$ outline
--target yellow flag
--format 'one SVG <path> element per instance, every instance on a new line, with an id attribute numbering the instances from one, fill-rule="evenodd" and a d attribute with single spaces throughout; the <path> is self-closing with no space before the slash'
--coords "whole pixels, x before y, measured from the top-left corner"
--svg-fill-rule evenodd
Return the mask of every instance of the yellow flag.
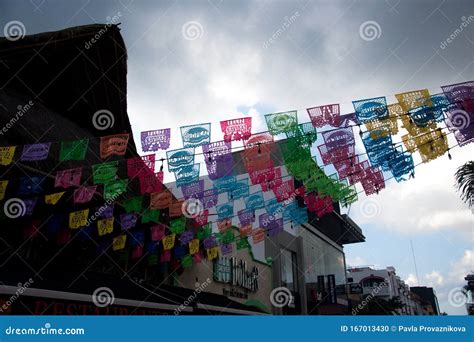
<path id="1" fill-rule="evenodd" d="M 5 195 L 6 189 L 9 181 L 7 180 L 2 180 L 4 181 L 0 181 L 0 200 L 3 200 Z"/>
<path id="2" fill-rule="evenodd" d="M 164 250 L 169 250 L 174 247 L 175 241 L 175 234 L 171 234 L 166 236 L 162 239 Z"/>
<path id="3" fill-rule="evenodd" d="M 396 99 L 397 97 L 398 102 L 404 111 L 407 112 L 410 110 L 420 107 L 426 106 L 428 107 L 432 107 L 432 101 L 428 89 L 424 89 L 420 90 L 412 91 L 399 94 L 395 94 Z"/>
<path id="4" fill-rule="evenodd" d="M 192 255 L 197 254 L 195 253 L 199 252 L 199 244 L 200 240 L 198 239 L 194 239 L 189 242 L 189 254 Z"/>
<path id="5" fill-rule="evenodd" d="M 15 153 L 16 147 L 17 146 L 12 146 L 8 147 L 0 147 L 0 165 L 5 165 L 3 166 L 9 165 L 12 161 Z"/>
<path id="6" fill-rule="evenodd" d="M 207 249 L 207 256 L 208 260 L 212 260 L 216 258 L 217 258 L 219 249 L 218 247 L 212 247 L 214 248 Z"/>
<path id="7" fill-rule="evenodd" d="M 62 191 L 64 192 L 61 192 L 45 195 L 45 203 L 48 204 L 55 205 L 60 199 L 64 194 L 66 192 Z"/>
<path id="8" fill-rule="evenodd" d="M 113 241 L 113 245 L 112 247 L 114 251 L 121 250 L 125 248 L 126 240 L 127 236 L 125 235 L 121 235 L 119 236 L 114 238 Z"/>
<path id="9" fill-rule="evenodd" d="M 99 236 L 102 236 L 106 234 L 114 232 L 113 231 L 114 216 L 110 218 L 108 218 L 101 220 L 97 221 L 98 232 Z"/>
<path id="10" fill-rule="evenodd" d="M 72 229 L 76 229 L 85 226 L 87 223 L 88 213 L 89 215 L 89 209 L 85 209 L 79 211 L 71 212 L 69 216 L 69 227 Z"/>

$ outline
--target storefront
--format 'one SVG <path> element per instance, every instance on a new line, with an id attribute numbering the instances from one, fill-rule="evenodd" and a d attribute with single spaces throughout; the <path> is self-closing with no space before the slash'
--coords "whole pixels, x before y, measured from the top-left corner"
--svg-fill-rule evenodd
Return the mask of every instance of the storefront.
<path id="1" fill-rule="evenodd" d="M 270 294 L 272 290 L 272 284 L 273 278 L 271 265 L 267 263 L 255 260 L 250 249 L 245 248 L 219 257 L 213 261 L 204 260 L 200 263 L 195 265 L 191 268 L 184 270 L 177 280 L 179 286 L 184 288 L 191 289 L 195 287 L 196 283 L 207 284 L 204 291 L 224 296 L 234 301 L 250 307 L 256 307 L 267 313 L 271 313 L 271 309 Z"/>

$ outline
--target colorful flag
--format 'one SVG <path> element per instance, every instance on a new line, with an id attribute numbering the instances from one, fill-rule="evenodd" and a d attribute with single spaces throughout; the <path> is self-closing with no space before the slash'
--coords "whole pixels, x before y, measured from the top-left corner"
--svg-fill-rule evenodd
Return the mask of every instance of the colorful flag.
<path id="1" fill-rule="evenodd" d="M 297 126 L 298 122 L 297 111 L 293 111 L 284 112 L 269 114 L 265 115 L 265 119 L 270 133 L 275 136 L 276 135 L 287 132 L 291 130 Z"/>
<path id="2" fill-rule="evenodd" d="M 61 198 L 64 194 L 66 192 L 65 191 L 61 192 L 50 194 L 45 195 L 45 203 L 48 204 L 55 205 Z"/>
<path id="3" fill-rule="evenodd" d="M 165 129 L 155 130 L 149 131 L 145 131 L 141 132 L 141 138 L 142 150 L 145 152 L 153 152 L 159 150 L 159 149 L 164 150 L 168 149 L 170 145 L 170 128 Z"/>
<path id="4" fill-rule="evenodd" d="M 203 124 L 184 126 L 180 127 L 183 143 L 183 147 L 187 148 L 188 147 L 196 147 L 201 146 L 205 144 L 209 144 L 211 136 L 211 123 L 203 123 Z"/>
<path id="5" fill-rule="evenodd" d="M 24 146 L 20 160 L 23 161 L 38 161 L 47 159 L 48 156 L 51 143 L 37 143 L 39 144 L 25 145 Z"/>
<path id="6" fill-rule="evenodd" d="M 117 199 L 121 194 L 126 192 L 127 188 L 128 181 L 127 179 L 124 179 L 120 180 L 116 180 L 105 184 L 104 187 L 104 199 L 108 201 L 112 200 L 113 201 Z"/>
<path id="7" fill-rule="evenodd" d="M 100 220 L 97 221 L 98 235 L 101 236 L 114 232 L 113 231 L 114 217 Z"/>
<path id="8" fill-rule="evenodd" d="M 79 167 L 79 168 L 57 171 L 55 178 L 55 187 L 69 188 L 70 187 L 79 187 L 81 183 L 82 167 Z"/>
<path id="9" fill-rule="evenodd" d="M 87 222 L 89 211 L 89 209 L 85 209 L 83 210 L 77 211 L 69 213 L 69 227 L 72 229 L 76 229 L 84 226 L 88 223 Z"/>
<path id="10" fill-rule="evenodd" d="M 244 140 L 248 139 L 251 135 L 252 121 L 252 117 L 243 117 L 245 118 L 234 119 L 222 121 L 220 123 L 222 131 L 224 135 L 224 141 L 226 142 Z"/>
<path id="11" fill-rule="evenodd" d="M 10 164 L 13 160 L 14 154 L 15 154 L 16 146 L 10 146 L 8 147 L 0 147 L 0 165 L 6 166 Z"/>
<path id="12" fill-rule="evenodd" d="M 105 163 L 97 164 L 96 164 L 92 166 L 93 176 L 93 184 L 104 184 L 109 182 L 115 180 L 118 168 L 118 161 L 114 161 Z"/>
<path id="13" fill-rule="evenodd" d="M 89 139 L 83 139 L 81 140 L 69 141 L 65 141 L 61 142 L 60 157 L 60 161 L 77 160 L 84 160 L 86 153 L 88 145 Z"/>
<path id="14" fill-rule="evenodd" d="M 124 134 L 118 134 L 102 137 L 100 141 L 100 155 L 101 159 L 107 158 L 113 155 L 124 156 L 127 149 L 129 137 L 129 132 Z"/>
<path id="15" fill-rule="evenodd" d="M 83 186 L 78 188 L 74 190 L 74 202 L 75 204 L 82 203 L 87 203 L 92 200 L 93 197 L 96 191 L 97 187 L 96 185 L 92 186 Z"/>

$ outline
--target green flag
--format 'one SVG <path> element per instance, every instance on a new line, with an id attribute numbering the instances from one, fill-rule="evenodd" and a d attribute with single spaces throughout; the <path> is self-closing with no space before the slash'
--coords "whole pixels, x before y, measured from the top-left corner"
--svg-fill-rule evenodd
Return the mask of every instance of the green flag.
<path id="1" fill-rule="evenodd" d="M 127 213 L 136 212 L 138 213 L 142 211 L 143 196 L 138 196 L 136 197 L 130 198 L 122 202 L 122 205 Z"/>
<path id="2" fill-rule="evenodd" d="M 186 255 L 181 258 L 181 264 L 183 268 L 188 268 L 192 266 L 192 259 L 191 255 Z"/>
<path id="3" fill-rule="evenodd" d="M 104 199 L 107 200 L 111 200 L 113 201 L 117 199 L 122 193 L 126 192 L 127 188 L 128 179 L 125 179 L 121 180 L 116 180 L 109 183 L 105 184 L 104 189 Z"/>
<path id="4" fill-rule="evenodd" d="M 159 222 L 160 211 L 158 210 L 153 210 L 147 209 L 143 212 L 141 220 L 142 223 L 154 222 L 157 223 Z"/>
<path id="5" fill-rule="evenodd" d="M 180 234 L 184 232 L 185 230 L 185 228 L 186 222 L 184 217 L 180 217 L 180 218 L 175 219 L 170 222 L 170 229 L 172 233 L 176 234 Z"/>
<path id="6" fill-rule="evenodd" d="M 65 141 L 61 142 L 60 155 L 60 161 L 75 160 L 84 160 L 88 145 L 89 139 L 83 139 L 81 140 L 69 141 Z"/>
<path id="7" fill-rule="evenodd" d="M 115 179 L 118 168 L 118 161 L 114 161 L 110 162 L 93 165 L 93 183 L 96 184 L 104 184 L 114 180 Z"/>

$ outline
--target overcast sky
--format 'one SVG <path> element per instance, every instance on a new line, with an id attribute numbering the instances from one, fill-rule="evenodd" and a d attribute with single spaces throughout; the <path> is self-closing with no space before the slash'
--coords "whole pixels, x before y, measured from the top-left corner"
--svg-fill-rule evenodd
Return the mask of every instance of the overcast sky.
<path id="1" fill-rule="evenodd" d="M 172 147 L 182 147 L 177 128 L 182 125 L 211 121 L 214 125 L 213 140 L 222 140 L 217 124 L 220 120 L 250 115 L 254 118 L 254 130 L 265 130 L 263 114 L 279 111 L 298 109 L 301 123 L 309 120 L 303 108 L 339 102 L 343 112 L 352 112 L 351 100 L 387 95 L 389 102 L 394 102 L 393 94 L 427 87 L 433 93 L 441 92 L 439 86 L 474 79 L 474 17 L 474 4 L 473 0 L 457 1 L 381 1 L 165 1 L 56 1 L 40 0 L 22 1 L 6 0 L 0 4 L 0 27 L 14 20 L 22 21 L 28 34 L 93 23 L 103 23 L 118 16 L 128 52 L 128 110 L 138 146 L 140 130 L 173 127 Z M 399 184 L 392 182 L 380 194 L 367 198 L 362 195 L 349 213 L 361 226 L 367 239 L 365 243 L 345 246 L 348 265 L 395 266 L 398 274 L 411 285 L 419 284 L 436 287 L 442 310 L 452 314 L 465 314 L 465 307 L 457 307 L 448 302 L 449 291 L 465 284 L 463 277 L 473 268 L 474 242 L 473 214 L 459 198 L 453 187 L 453 174 L 456 168 L 474 155 L 473 144 L 451 150 L 452 160 L 444 156 L 433 162 L 419 166 L 414 180 Z M 445 41 L 464 21 L 470 22 L 449 44 Z M 413 244 L 418 272 L 417 280 L 410 240 Z M 450 145 L 457 144 L 450 136 Z M 360 29 L 368 25 L 367 32 Z"/>

